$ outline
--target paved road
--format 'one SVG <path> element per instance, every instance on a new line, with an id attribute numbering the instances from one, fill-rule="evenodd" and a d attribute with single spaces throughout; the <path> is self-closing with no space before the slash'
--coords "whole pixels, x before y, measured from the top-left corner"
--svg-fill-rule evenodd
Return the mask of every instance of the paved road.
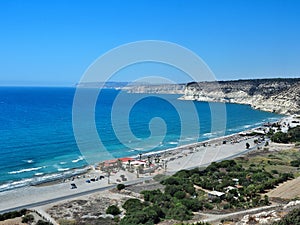
<path id="1" fill-rule="evenodd" d="M 102 187 L 94 189 L 76 193 L 65 196 L 54 198 L 43 201 L 38 202 L 30 204 L 22 205 L 17 207 L 5 209 L 6 210 L 1 210 L 0 213 L 1 214 L 12 211 L 20 210 L 25 208 L 28 209 L 37 207 L 65 200 L 80 197 L 86 195 L 92 194 L 98 192 L 106 190 L 113 188 L 117 186 L 117 184 L 113 184 L 113 185 Z M 123 184 L 128 185 L 133 185 L 142 182 L 146 180 L 149 180 L 153 177 L 147 177 L 143 178 L 139 178 L 138 180 L 129 181 Z"/>

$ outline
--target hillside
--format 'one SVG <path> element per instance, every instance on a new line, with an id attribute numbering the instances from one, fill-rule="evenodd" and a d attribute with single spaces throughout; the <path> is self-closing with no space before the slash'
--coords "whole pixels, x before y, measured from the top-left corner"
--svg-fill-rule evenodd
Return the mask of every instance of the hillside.
<path id="1" fill-rule="evenodd" d="M 179 99 L 186 100 L 192 100 L 214 102 L 225 102 L 243 104 L 248 104 L 257 109 L 284 114 L 295 114 L 300 113 L 300 79 L 258 79 L 254 80 L 240 80 L 230 81 L 208 82 L 203 82 L 195 83 L 197 82 L 188 83 L 185 88 L 184 95 Z"/>

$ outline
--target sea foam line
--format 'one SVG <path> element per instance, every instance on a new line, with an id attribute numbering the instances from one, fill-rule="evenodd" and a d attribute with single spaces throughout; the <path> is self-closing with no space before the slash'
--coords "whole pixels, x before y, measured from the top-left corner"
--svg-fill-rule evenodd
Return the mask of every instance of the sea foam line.
<path id="1" fill-rule="evenodd" d="M 76 159 L 71 161 L 74 163 L 76 163 L 85 159 L 84 158 L 83 156 L 80 156 Z"/>
<path id="2" fill-rule="evenodd" d="M 8 174 L 17 174 L 27 172 L 39 170 L 43 168 L 44 167 L 34 167 L 34 168 L 20 169 L 22 170 L 8 172 Z"/>

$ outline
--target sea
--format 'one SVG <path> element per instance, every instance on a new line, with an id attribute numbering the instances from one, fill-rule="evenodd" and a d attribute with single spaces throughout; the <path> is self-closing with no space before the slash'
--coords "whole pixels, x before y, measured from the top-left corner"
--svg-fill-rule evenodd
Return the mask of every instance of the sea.
<path id="1" fill-rule="evenodd" d="M 252 109 L 249 105 L 214 103 L 177 100 L 181 95 L 171 94 L 132 94 L 113 89 L 102 89 L 95 103 L 93 119 L 95 124 L 98 140 L 90 139 L 84 140 L 85 136 L 79 137 L 74 134 L 74 109 L 73 105 L 76 87 L 0 87 L 0 191 L 5 191 L 11 189 L 67 177 L 83 172 L 87 166 L 102 160 L 102 152 L 106 152 L 112 158 L 131 156 L 169 149 L 179 146 L 206 140 L 247 130 L 261 125 L 267 122 L 272 122 L 284 117 L 281 115 Z M 93 143 L 99 142 L 102 149 L 96 149 Z M 78 143 L 81 141 L 86 143 L 84 151 Z M 87 159 L 88 154 L 96 156 L 93 161 Z M 83 104 L 82 111 L 86 110 Z M 85 124 L 84 120 L 78 123 Z M 90 127 L 85 127 L 85 131 Z"/>

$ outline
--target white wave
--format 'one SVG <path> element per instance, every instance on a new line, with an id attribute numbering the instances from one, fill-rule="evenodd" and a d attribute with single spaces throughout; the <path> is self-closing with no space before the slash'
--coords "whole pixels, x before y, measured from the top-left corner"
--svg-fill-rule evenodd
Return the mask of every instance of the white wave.
<path id="1" fill-rule="evenodd" d="M 30 160 L 32 159 L 28 160 L 24 160 L 22 161 L 30 164 L 34 163 L 34 160 Z"/>
<path id="2" fill-rule="evenodd" d="M 32 179 L 22 179 L 24 180 L 16 181 L 14 182 L 1 185 L 0 186 L 0 191 L 8 190 L 11 189 L 20 187 L 24 186 L 32 181 Z"/>
<path id="3" fill-rule="evenodd" d="M 20 169 L 22 170 L 8 172 L 8 174 L 15 174 L 27 172 L 39 170 L 43 168 L 44 167 L 34 167 L 34 168 Z"/>
<path id="4" fill-rule="evenodd" d="M 61 165 L 67 164 L 67 162 L 59 162 L 60 166 Z"/>
<path id="5" fill-rule="evenodd" d="M 186 138 L 184 139 L 188 141 L 195 140 L 197 139 L 195 137 L 188 137 L 190 138 Z"/>
<path id="6" fill-rule="evenodd" d="M 45 173 L 35 173 L 35 176 L 40 176 L 44 174 Z"/>
<path id="7" fill-rule="evenodd" d="M 75 169 L 57 173 L 42 175 L 44 174 L 39 175 L 39 173 L 35 173 L 36 176 L 31 178 L 23 179 L 21 180 L 8 183 L 7 183 L 0 185 L 0 192 L 5 191 L 16 188 L 23 187 L 29 185 L 33 185 L 49 181 L 51 181 L 68 177 L 74 176 L 74 175 L 83 173 L 87 171 L 87 168 L 82 168 L 80 169 Z"/>
<path id="8" fill-rule="evenodd" d="M 57 170 L 61 172 L 62 171 L 67 171 L 71 169 L 69 168 L 58 168 Z"/>
<path id="9" fill-rule="evenodd" d="M 76 163 L 85 159 L 84 158 L 83 156 L 80 156 L 76 159 L 71 161 L 74 163 Z"/>
<path id="10" fill-rule="evenodd" d="M 174 142 L 170 141 L 172 142 L 168 142 L 168 144 L 175 145 L 179 144 L 177 143 L 179 142 Z"/>
<path id="11" fill-rule="evenodd" d="M 210 137 L 214 135 L 211 133 L 206 133 L 202 135 L 205 137 Z"/>

